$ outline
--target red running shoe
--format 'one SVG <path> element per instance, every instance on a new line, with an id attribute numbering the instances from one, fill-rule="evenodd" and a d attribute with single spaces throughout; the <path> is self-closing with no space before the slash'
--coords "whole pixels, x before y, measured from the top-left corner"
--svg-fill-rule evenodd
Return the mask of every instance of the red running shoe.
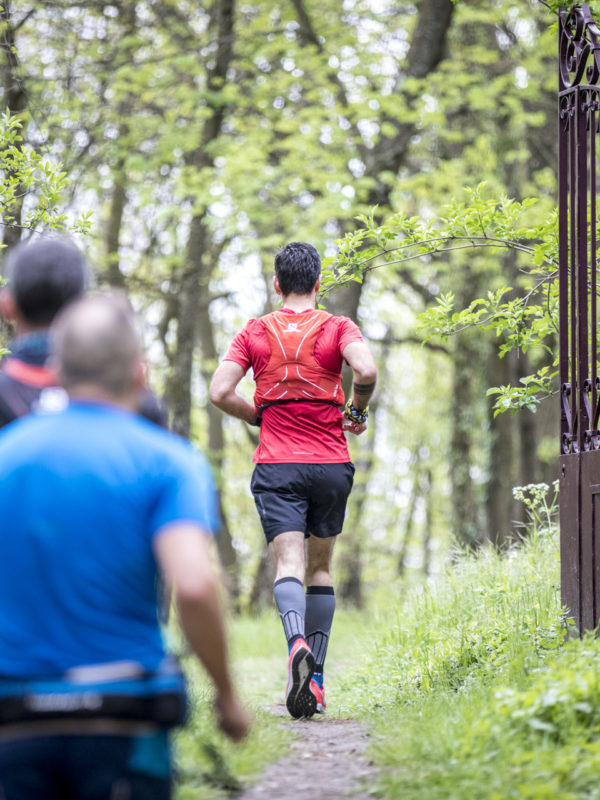
<path id="1" fill-rule="evenodd" d="M 315 695 L 311 690 L 311 682 L 315 664 L 312 652 L 304 639 L 300 638 L 295 641 L 289 656 L 288 670 L 289 674 L 286 692 L 286 706 L 291 716 L 297 719 L 303 717 L 307 718 L 313 716 L 317 709 L 317 701 Z"/>
<path id="2" fill-rule="evenodd" d="M 324 691 L 324 687 L 320 687 L 317 682 L 312 678 L 310 684 L 310 689 L 315 696 L 316 700 L 316 712 L 321 714 L 326 712 L 326 704 Z"/>

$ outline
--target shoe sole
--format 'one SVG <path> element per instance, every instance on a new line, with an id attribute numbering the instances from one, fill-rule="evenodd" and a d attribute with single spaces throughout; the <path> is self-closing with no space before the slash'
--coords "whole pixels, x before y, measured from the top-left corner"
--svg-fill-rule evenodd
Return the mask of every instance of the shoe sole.
<path id="1" fill-rule="evenodd" d="M 299 648 L 292 660 L 290 668 L 291 672 L 291 685 L 288 690 L 286 698 L 286 706 L 292 718 L 312 717 L 316 712 L 316 699 L 310 688 L 310 681 L 314 671 L 315 663 L 313 654 L 307 648 Z"/>

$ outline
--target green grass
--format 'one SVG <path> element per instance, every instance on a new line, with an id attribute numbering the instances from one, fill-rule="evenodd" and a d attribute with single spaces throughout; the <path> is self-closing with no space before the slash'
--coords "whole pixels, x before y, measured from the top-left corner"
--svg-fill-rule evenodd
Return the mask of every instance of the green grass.
<path id="1" fill-rule="evenodd" d="M 211 704 L 211 690 L 203 670 L 192 657 L 185 658 L 185 668 L 189 678 L 193 709 L 192 719 L 186 729 L 176 735 L 176 760 L 179 771 L 177 800 L 216 800 L 255 780 L 266 765 L 285 755 L 295 735 L 293 720 L 272 715 L 267 709 L 282 703 L 287 679 L 287 650 L 280 620 L 275 610 L 270 609 L 258 618 L 241 617 L 230 620 L 231 655 L 237 686 L 254 716 L 253 730 L 249 739 L 240 745 L 233 745 L 216 729 Z M 373 651 L 373 615 L 341 610 L 336 616 L 333 635 L 327 661 L 327 700 L 333 717 L 353 716 L 355 709 L 345 687 L 349 681 L 343 676 L 356 664 L 348 655 L 355 652 L 365 668 Z"/>
<path id="2" fill-rule="evenodd" d="M 284 755 L 293 737 L 293 732 L 281 727 L 278 722 L 266 709 L 278 701 L 284 690 L 273 692 L 273 672 L 278 673 L 285 645 L 279 621 L 274 612 L 258 619 L 234 619 L 230 623 L 231 655 L 236 685 L 254 718 L 251 735 L 240 745 L 231 744 L 216 728 L 212 706 L 212 692 L 205 674 L 196 660 L 190 657 L 185 658 L 185 668 L 189 679 L 193 713 L 187 728 L 177 734 L 175 745 L 176 761 L 179 773 L 176 800 L 205 800 L 225 797 L 254 780 L 267 764 Z"/>
<path id="3" fill-rule="evenodd" d="M 386 720 L 377 721 L 375 756 L 384 769 L 380 780 L 379 795 L 386 798 L 474 799 L 499 800 L 506 798 L 552 798 L 556 800 L 600 797 L 598 775 L 600 771 L 598 650 L 588 644 L 585 651 L 578 646 L 568 647 L 562 655 L 531 675 L 522 689 L 475 685 L 462 694 L 433 692 L 414 705 L 395 710 Z"/>
<path id="4" fill-rule="evenodd" d="M 354 692 L 356 712 L 368 709 L 368 683 L 379 686 L 378 706 L 370 715 L 374 736 L 373 757 L 381 768 L 378 795 L 389 800 L 455 800 L 502 800 L 509 798 L 568 800 L 600 797 L 600 644 L 593 638 L 564 640 L 565 624 L 559 603 L 559 562 L 556 530 L 538 533 L 505 556 L 486 549 L 476 557 L 462 557 L 448 573 L 422 591 L 413 593 L 397 610 L 395 623 L 381 638 L 369 668 L 363 675 L 364 695 Z"/>
<path id="5" fill-rule="evenodd" d="M 376 793 L 387 800 L 501 800 L 519 798 L 565 800 L 600 798 L 600 642 L 593 637 L 565 639 L 565 621 L 560 605 L 558 535 L 552 527 L 535 524 L 531 537 L 504 555 L 486 547 L 477 555 L 459 555 L 451 567 L 424 587 L 402 594 L 402 587 L 387 586 L 381 606 L 361 613 L 338 609 L 325 671 L 329 715 L 360 718 L 370 726 L 373 742 L 370 755 L 380 769 Z M 232 653 L 238 684 L 257 717 L 251 738 L 239 748 L 228 743 L 214 728 L 207 685 L 198 666 L 192 666 L 196 710 L 193 725 L 179 736 L 179 761 L 183 768 L 178 800 L 218 798 L 242 783 L 252 782 L 268 762 L 284 755 L 294 734 L 294 721 L 274 718 L 266 709 L 283 701 L 287 656 L 279 619 L 273 609 L 258 619 L 238 618 L 231 623 Z"/>

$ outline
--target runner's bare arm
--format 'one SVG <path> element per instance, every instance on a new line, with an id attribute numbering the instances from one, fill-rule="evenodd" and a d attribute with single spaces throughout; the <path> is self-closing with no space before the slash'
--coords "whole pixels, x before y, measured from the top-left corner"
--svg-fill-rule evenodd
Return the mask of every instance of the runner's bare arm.
<path id="1" fill-rule="evenodd" d="M 367 408 L 370 399 L 374 391 L 377 378 L 377 369 L 372 355 L 365 342 L 352 342 L 343 349 L 343 356 L 353 371 L 353 387 L 352 404 L 356 410 L 361 410 Z M 343 430 L 358 436 L 365 431 L 367 427 L 366 421 L 361 423 L 345 420 L 343 424 Z"/>
<path id="2" fill-rule="evenodd" d="M 195 524 L 186 522 L 177 522 L 162 529 L 154 539 L 154 548 L 157 560 L 168 584 L 174 586 L 182 630 L 193 651 L 203 664 L 215 685 L 216 691 L 215 705 L 221 729 L 235 742 L 246 736 L 250 722 L 248 714 L 240 702 L 231 682 L 226 641 L 224 615 L 221 599 L 221 585 L 211 555 L 208 536 Z"/>
<path id="3" fill-rule="evenodd" d="M 250 424 L 256 424 L 257 416 L 254 406 L 237 393 L 236 388 L 243 377 L 245 372 L 241 365 L 233 361 L 223 361 L 214 373 L 209 390 L 209 398 L 212 403 L 221 410 Z"/>
<path id="4" fill-rule="evenodd" d="M 375 388 L 377 377 L 377 369 L 371 352 L 364 342 L 352 342 L 343 349 L 343 356 L 353 372 L 353 395 L 352 402 L 355 408 L 360 409 L 366 408 Z"/>

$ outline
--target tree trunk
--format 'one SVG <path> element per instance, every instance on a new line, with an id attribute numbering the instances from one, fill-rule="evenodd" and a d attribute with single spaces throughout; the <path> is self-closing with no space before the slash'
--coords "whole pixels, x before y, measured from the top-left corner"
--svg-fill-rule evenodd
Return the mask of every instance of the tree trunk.
<path id="1" fill-rule="evenodd" d="M 12 115 L 18 115 L 25 111 L 27 104 L 27 91 L 22 77 L 19 73 L 19 60 L 16 49 L 14 20 L 11 0 L 4 0 L 0 6 L 0 23 L 2 27 L 2 38 L 0 44 L 3 53 L 2 66 L 2 82 L 4 91 L 3 100 L 3 109 L 7 110 Z M 11 218 L 11 222 L 2 226 L 2 242 L 9 248 L 20 242 L 24 188 L 20 186 L 15 191 L 15 200 L 11 207 L 7 209 L 7 216 Z"/>
<path id="2" fill-rule="evenodd" d="M 363 575 L 364 559 L 363 555 L 365 535 L 369 535 L 367 528 L 363 521 L 366 502 L 369 495 L 368 487 L 373 465 L 374 444 L 376 429 L 374 412 L 376 408 L 376 398 L 370 405 L 371 409 L 368 428 L 366 432 L 367 442 L 361 457 L 356 459 L 355 466 L 356 470 L 353 490 L 349 501 L 351 512 L 344 528 L 343 538 L 340 544 L 343 548 L 338 561 L 339 572 L 341 576 L 337 592 L 340 599 L 358 608 L 362 608 L 364 604 Z"/>
<path id="3" fill-rule="evenodd" d="M 363 558 L 365 529 L 362 523 L 365 504 L 368 494 L 368 478 L 371 468 L 371 460 L 367 458 L 356 459 L 355 467 L 356 471 L 354 484 L 349 502 L 350 511 L 339 543 L 340 551 L 336 571 L 339 578 L 336 591 L 339 599 L 356 608 L 362 608 L 364 604 L 363 579 L 364 556 Z"/>
<path id="4" fill-rule="evenodd" d="M 404 96 L 409 109 L 422 100 L 420 96 L 406 91 L 403 87 L 406 78 L 424 79 L 436 69 L 444 56 L 446 45 L 446 37 L 451 24 L 454 8 L 453 0 L 421 0 L 418 6 L 418 15 L 406 61 L 406 68 L 397 78 L 395 92 Z M 363 156 L 366 167 L 366 174 L 377 182 L 368 195 L 368 205 L 389 206 L 390 196 L 390 185 L 379 178 L 380 174 L 386 170 L 397 172 L 406 160 L 412 137 L 415 132 L 415 123 L 383 115 L 381 122 L 391 123 L 397 130 L 392 136 L 381 136 L 372 150 L 365 150 Z"/>
<path id="5" fill-rule="evenodd" d="M 106 263 L 106 279 L 109 285 L 118 288 L 125 288 L 125 279 L 120 267 L 120 239 L 124 212 L 127 200 L 126 183 L 126 155 L 119 155 L 112 170 L 113 184 L 105 235 Z M 135 55 L 133 47 L 127 43 L 135 41 L 138 26 L 136 2 L 132 2 L 122 6 L 121 13 L 123 21 L 123 31 L 120 43 L 129 59 L 133 62 Z M 125 97 L 118 105 L 119 127 L 119 142 L 126 141 L 130 131 L 128 122 L 130 105 L 130 98 Z"/>
<path id="6" fill-rule="evenodd" d="M 260 556 L 255 573 L 248 603 L 248 609 L 249 613 L 257 615 L 263 609 L 273 602 L 273 597 L 272 590 L 275 574 L 275 570 L 266 543 Z"/>
<path id="7" fill-rule="evenodd" d="M 451 23 L 453 8 L 452 0 L 421 0 L 418 11 L 417 23 L 414 29 L 404 71 L 398 78 L 396 90 L 398 94 L 404 94 L 409 105 L 417 99 L 406 93 L 403 87 L 404 77 L 424 78 L 437 68 L 443 56 L 446 43 L 446 36 Z M 396 132 L 392 137 L 381 136 L 372 149 L 362 151 L 366 168 L 365 173 L 376 182 L 370 191 L 367 202 L 370 206 L 390 207 L 390 185 L 379 180 L 379 175 L 385 170 L 397 172 L 405 162 L 415 128 L 414 123 L 395 119 L 385 119 L 395 126 Z M 352 533 L 352 549 L 348 550 L 345 558 L 346 578 L 340 593 L 358 605 L 362 602 L 360 577 L 361 573 L 361 549 L 356 526 Z M 327 307 L 332 313 L 345 315 L 358 323 L 358 309 L 364 284 L 352 281 L 327 299 Z M 364 501 L 365 487 L 354 489 L 352 503 L 356 506 L 358 521 Z M 343 382 L 344 393 L 348 396 L 350 389 L 351 375 L 346 371 Z M 299 19 L 306 31 L 307 16 Z M 357 464 L 358 470 L 365 467 L 361 464 Z M 309 39 L 314 40 L 314 33 Z"/>
<path id="8" fill-rule="evenodd" d="M 423 485 L 425 500 L 425 529 L 423 539 L 423 572 L 425 577 L 429 577 L 431 569 L 431 546 L 433 535 L 433 511 L 434 507 L 433 496 L 433 474 L 431 469 L 427 468 L 424 475 L 424 487 Z"/>
<path id="9" fill-rule="evenodd" d="M 207 381 L 217 359 L 214 332 L 209 312 L 209 283 L 214 262 L 212 256 L 212 240 L 205 210 L 194 215 L 191 221 L 179 290 L 176 346 L 173 358 L 174 367 L 169 385 L 169 393 L 173 430 L 188 439 L 191 431 L 192 382 L 196 344 L 200 344 L 205 365 L 203 375 Z M 214 66 L 208 73 L 207 88 L 217 93 L 225 82 L 233 50 L 235 0 L 217 0 L 213 8 L 212 23 L 217 30 L 217 47 Z M 188 161 L 199 170 L 213 166 L 214 162 L 209 146 L 221 133 L 226 108 L 217 101 L 205 123 L 199 147 L 189 156 Z M 239 597 L 239 579 L 237 557 L 224 508 L 221 502 L 221 532 L 217 540 L 219 554 L 230 581 L 232 594 L 236 603 Z M 218 474 L 222 474 L 224 446 L 223 420 L 220 412 L 209 404 L 207 411 L 209 422 L 209 455 Z"/>
<path id="10" fill-rule="evenodd" d="M 455 343 L 451 420 L 452 424 L 451 444 L 449 456 L 452 492 L 453 522 L 453 532 L 458 542 L 468 548 L 475 548 L 480 544 L 483 538 L 476 492 L 471 471 L 474 464 L 473 453 L 473 410 L 474 406 L 473 373 L 473 365 L 480 357 L 480 350 L 474 341 L 475 337 L 468 334 L 457 339 Z"/>
<path id="11" fill-rule="evenodd" d="M 517 416 L 519 429 L 518 433 L 520 445 L 520 458 L 518 478 L 521 486 L 537 482 L 539 477 L 539 464 L 537 456 L 537 446 L 536 415 L 526 409 L 522 409 Z M 531 373 L 531 364 L 527 354 L 520 353 L 518 361 L 517 382 L 523 377 Z"/>
<path id="12" fill-rule="evenodd" d="M 489 461 L 489 473 L 486 488 L 486 497 L 487 539 L 497 547 L 503 547 L 512 537 L 514 526 L 514 519 L 512 488 L 514 484 L 514 461 L 513 444 L 516 437 L 516 423 L 514 415 L 504 413 L 494 416 L 493 410 L 494 396 L 489 396 L 488 401 L 488 413 L 490 444 Z M 509 352 L 503 359 L 499 359 L 496 344 L 490 344 L 486 382 L 488 386 L 498 386 L 510 384 L 513 380 L 515 355 Z"/>
<path id="13" fill-rule="evenodd" d="M 213 367 L 217 362 L 217 351 L 214 333 L 214 328 L 209 312 L 209 306 L 207 301 L 208 291 L 207 287 L 210 269 L 207 265 L 201 285 L 206 285 L 205 298 L 200 302 L 196 311 L 198 327 L 198 331 L 203 363 L 202 373 L 207 386 L 209 382 Z M 238 611 L 240 593 L 238 560 L 222 499 L 222 493 L 220 493 L 220 506 L 221 528 L 217 541 L 217 547 L 222 564 L 228 576 L 230 584 L 230 591 Z M 225 442 L 222 412 L 209 403 L 207 407 L 208 425 L 208 448 L 212 464 L 219 475 L 223 475 L 223 468 L 225 449 Z"/>
<path id="14" fill-rule="evenodd" d="M 405 562 L 414 531 L 414 519 L 416 508 L 420 493 L 421 473 L 419 450 L 418 444 L 410 459 L 410 463 L 413 481 L 408 506 L 406 519 L 404 529 L 404 535 L 401 544 L 397 564 L 397 573 L 399 577 L 403 576 L 405 569 Z"/>
<path id="15" fill-rule="evenodd" d="M 120 267 L 120 258 L 119 254 L 120 244 L 120 237 L 124 211 L 126 203 L 126 192 L 124 179 L 120 170 L 115 176 L 106 231 L 106 250 L 107 262 L 106 279 L 109 285 L 118 288 L 123 288 L 125 283 Z"/>
<path id="16" fill-rule="evenodd" d="M 191 222 L 183 265 L 183 272 L 179 289 L 179 307 L 176 348 L 174 355 L 174 370 L 170 387 L 170 391 L 174 430 L 184 436 L 189 436 L 191 420 L 191 407 L 193 360 L 197 337 L 196 316 L 202 303 L 208 304 L 209 280 L 213 263 L 204 263 L 211 249 L 211 235 L 208 228 L 206 210 L 194 215 Z M 235 0 L 217 0 L 213 7 L 212 25 L 217 28 L 217 47 L 214 66 L 209 71 L 207 79 L 207 89 L 218 93 L 227 79 L 227 74 L 233 51 Z M 208 147 L 217 139 L 221 132 L 225 113 L 225 105 L 215 101 L 210 117 L 206 120 L 198 148 L 189 155 L 188 162 L 199 170 L 214 166 L 214 158 Z"/>

